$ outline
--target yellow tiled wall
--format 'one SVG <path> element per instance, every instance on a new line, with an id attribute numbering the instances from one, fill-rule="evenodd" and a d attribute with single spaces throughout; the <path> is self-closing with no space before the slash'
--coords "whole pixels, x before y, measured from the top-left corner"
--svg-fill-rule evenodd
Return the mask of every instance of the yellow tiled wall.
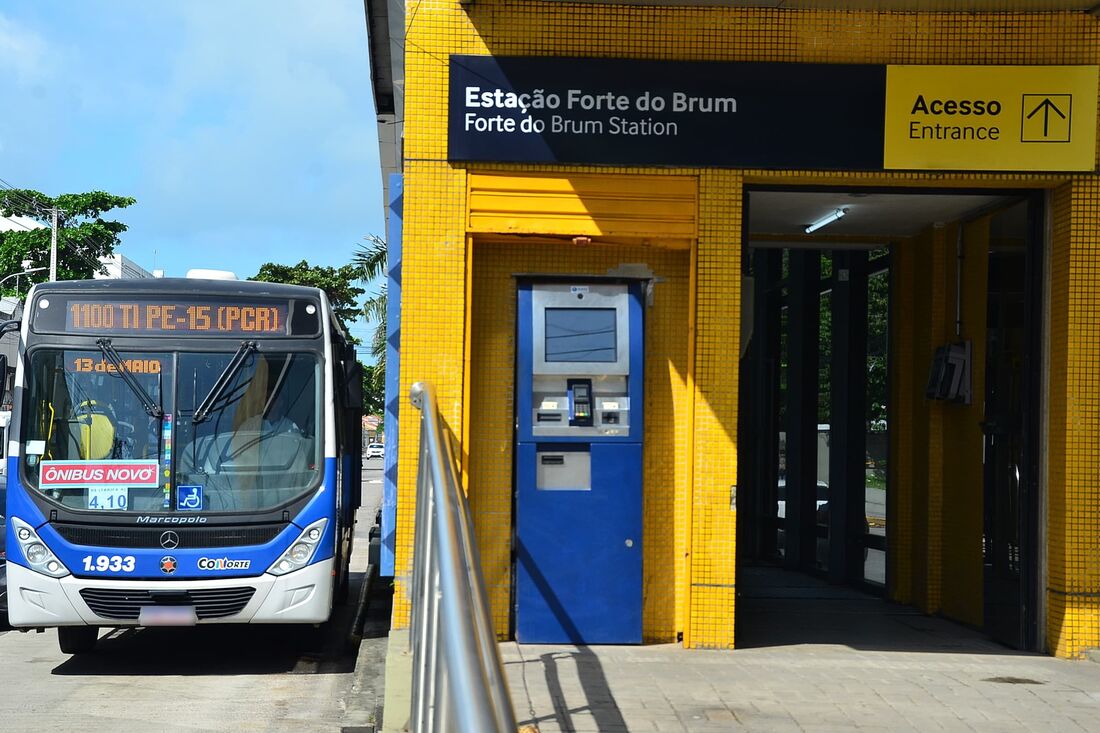
<path id="1" fill-rule="evenodd" d="M 890 379 L 891 389 L 890 462 L 891 482 L 888 524 L 890 530 L 891 598 L 977 626 L 982 626 L 982 439 L 986 325 L 986 266 L 989 242 L 987 217 L 964 226 L 962 332 L 955 337 L 955 249 L 958 231 L 956 223 L 924 230 L 919 236 L 892 245 L 892 310 Z M 927 371 L 936 347 L 962 338 L 973 342 L 971 405 L 935 403 L 924 398 Z"/>
<path id="2" fill-rule="evenodd" d="M 465 206 L 465 176 L 445 163 L 426 161 L 407 161 L 405 170 L 404 205 L 402 315 L 400 364 L 402 401 L 399 416 L 399 460 L 395 571 L 394 619 L 405 624 L 410 614 L 407 587 L 410 578 L 416 486 L 415 468 L 419 449 L 419 414 L 407 399 L 412 382 L 425 381 L 434 385 L 444 421 L 456 435 L 461 433 L 465 312 L 465 233 L 461 213 Z"/>
<path id="3" fill-rule="evenodd" d="M 406 5 L 404 269 L 401 370 L 403 395 L 415 379 L 435 382 L 445 417 L 458 436 L 474 434 L 461 420 L 478 408 L 463 402 L 466 322 L 465 168 L 446 162 L 447 67 L 449 54 L 593 56 L 697 60 L 841 63 L 1092 64 L 1100 62 L 1100 24 L 1086 13 L 999 14 L 796 11 L 710 7 L 630 6 L 520 0 L 482 0 L 463 6 L 455 0 L 417 0 Z M 692 446 L 690 465 L 676 467 L 674 482 L 685 481 L 672 506 L 682 537 L 645 560 L 658 591 L 647 590 L 646 636 L 655 640 L 682 631 L 689 646 L 730 647 L 734 642 L 735 514 L 729 507 L 729 489 L 735 481 L 742 196 L 745 184 L 940 187 L 1056 187 L 1066 180 L 1055 176 L 701 170 L 684 172 L 699 177 L 699 235 L 689 261 L 686 329 L 696 347 L 689 353 L 684 400 L 674 400 L 673 420 L 688 412 L 675 445 Z M 1087 594 L 1100 592 L 1100 571 L 1093 550 L 1100 537 L 1097 426 L 1100 409 L 1100 361 L 1093 342 L 1100 297 L 1088 257 L 1098 243 L 1100 192 L 1094 176 L 1081 176 L 1057 191 L 1054 275 L 1065 288 L 1051 287 L 1057 298 L 1052 318 L 1051 429 L 1051 450 L 1049 547 L 1051 558 L 1049 636 L 1059 654 L 1075 654 L 1084 646 L 1100 644 L 1096 600 Z M 507 557 L 499 538 L 506 537 L 508 496 L 499 480 L 483 489 L 474 478 L 484 470 L 479 455 L 470 455 L 466 466 L 480 533 L 497 539 L 482 542 L 498 630 L 507 613 Z M 417 439 L 416 412 L 406 402 L 401 408 L 397 562 L 399 587 L 393 620 L 400 625 L 409 618 L 403 576 L 409 566 Z M 934 599 L 940 582 L 918 574 L 896 542 L 914 539 L 904 525 L 891 531 L 893 589 L 898 600 L 912 600 L 914 584 L 924 600 Z M 592 255 L 565 249 L 552 269 L 564 270 Z M 475 286 L 471 319 L 489 318 Z M 478 342 L 496 360 L 507 351 Z M 671 623 L 667 588 L 675 588 Z M 514 170 L 548 170 L 534 166 L 510 166 Z M 905 503 L 891 508 L 904 518 Z M 589 165 L 568 170 L 600 172 Z M 646 484 L 647 502 L 657 488 Z"/>
<path id="4" fill-rule="evenodd" d="M 983 432 L 987 331 L 988 254 L 990 246 L 990 217 L 986 217 L 964 225 L 962 272 L 962 321 L 960 338 L 970 340 L 972 349 L 971 376 L 972 401 L 970 405 L 945 405 L 943 448 L 944 471 L 942 553 L 942 611 L 945 616 L 976 626 L 983 624 L 983 562 L 980 538 L 983 531 Z M 948 300 L 952 305 L 955 292 L 956 269 L 954 265 L 956 226 L 946 227 L 949 265 L 946 269 Z M 945 320 L 946 341 L 955 339 L 954 308 L 948 307 Z"/>
<path id="5" fill-rule="evenodd" d="M 1100 178 L 1079 177 L 1055 190 L 1051 196 L 1053 219 L 1050 284 L 1050 348 L 1048 448 L 1047 541 L 1049 574 L 1045 581 L 1047 597 L 1047 636 L 1051 651 L 1060 656 L 1076 656 L 1086 649 L 1100 647 L 1100 444 L 1100 236 Z"/>
<path id="6" fill-rule="evenodd" d="M 700 198 L 700 235 L 696 249 L 694 386 L 695 398 L 692 441 L 695 446 L 689 556 L 688 614 L 683 632 L 685 644 L 692 647 L 721 648 L 734 646 L 736 512 L 731 511 L 731 490 L 737 478 L 737 437 L 741 275 L 742 177 L 736 172 L 711 170 L 701 175 Z"/>

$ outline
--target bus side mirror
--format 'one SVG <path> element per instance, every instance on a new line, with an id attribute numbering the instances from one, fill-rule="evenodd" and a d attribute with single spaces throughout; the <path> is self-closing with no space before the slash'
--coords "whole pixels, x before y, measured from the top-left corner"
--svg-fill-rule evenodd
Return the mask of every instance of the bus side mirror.
<path id="1" fill-rule="evenodd" d="M 8 376 L 7 372 L 8 366 L 8 362 L 7 355 L 0 354 L 0 403 L 4 403 L 8 384 Z"/>

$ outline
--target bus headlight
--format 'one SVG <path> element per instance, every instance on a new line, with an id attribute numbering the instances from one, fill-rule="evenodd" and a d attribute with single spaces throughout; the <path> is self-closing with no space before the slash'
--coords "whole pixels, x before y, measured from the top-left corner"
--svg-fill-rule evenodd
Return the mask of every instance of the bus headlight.
<path id="1" fill-rule="evenodd" d="M 324 534 L 327 519 L 320 519 L 306 527 L 297 539 L 266 572 L 278 576 L 300 569 L 306 566 L 312 558 Z"/>
<path id="2" fill-rule="evenodd" d="M 12 517 L 10 519 L 15 529 L 15 534 L 23 555 L 32 570 L 51 577 L 58 578 L 70 575 L 68 570 L 38 536 L 34 529 L 20 518 Z"/>
<path id="3" fill-rule="evenodd" d="M 25 549 L 25 556 L 29 563 L 33 565 L 41 565 L 47 556 L 47 550 L 44 545 L 35 542 L 28 545 Z"/>

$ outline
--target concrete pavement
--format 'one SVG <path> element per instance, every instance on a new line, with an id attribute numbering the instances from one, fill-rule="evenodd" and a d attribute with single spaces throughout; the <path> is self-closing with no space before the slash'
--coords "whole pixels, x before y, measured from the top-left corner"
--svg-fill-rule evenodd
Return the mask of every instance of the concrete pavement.
<path id="1" fill-rule="evenodd" d="M 678 644 L 627 646 L 524 645 L 509 641 L 500 646 L 519 724 L 536 724 L 541 733 L 639 731 L 1100 731 L 1100 665 L 1085 661 L 1074 662 L 1011 650 L 966 627 L 802 575 L 765 568 L 743 568 L 739 579 L 745 587 L 738 608 L 738 650 L 685 650 Z M 409 667 L 403 632 L 393 632 L 387 662 L 385 730 L 400 731 L 407 716 Z"/>
<path id="2" fill-rule="evenodd" d="M 675 644 L 635 647 L 526 646 L 508 642 L 501 647 L 519 722 L 537 724 L 542 733 L 561 731 L 965 731 L 1100 731 L 1100 666 L 1086 662 L 1069 662 L 1048 657 L 1008 654 L 863 651 L 840 645 L 806 645 L 725 651 L 685 650 Z"/>

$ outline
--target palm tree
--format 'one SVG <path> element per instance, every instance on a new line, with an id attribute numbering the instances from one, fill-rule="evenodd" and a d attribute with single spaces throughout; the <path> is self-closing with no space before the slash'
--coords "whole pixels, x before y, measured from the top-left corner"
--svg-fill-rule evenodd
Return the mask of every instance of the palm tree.
<path id="1" fill-rule="evenodd" d="M 366 300 L 363 310 L 364 317 L 376 321 L 376 326 L 371 339 L 371 354 L 376 360 L 376 366 L 373 371 L 376 387 L 382 388 L 384 381 L 386 354 L 386 329 L 387 287 L 384 280 L 378 292 Z M 387 246 L 385 240 L 375 234 L 369 234 L 364 237 L 367 245 L 360 245 L 358 251 L 352 256 L 352 264 L 360 269 L 360 281 L 369 282 L 386 274 L 387 256 Z"/>

